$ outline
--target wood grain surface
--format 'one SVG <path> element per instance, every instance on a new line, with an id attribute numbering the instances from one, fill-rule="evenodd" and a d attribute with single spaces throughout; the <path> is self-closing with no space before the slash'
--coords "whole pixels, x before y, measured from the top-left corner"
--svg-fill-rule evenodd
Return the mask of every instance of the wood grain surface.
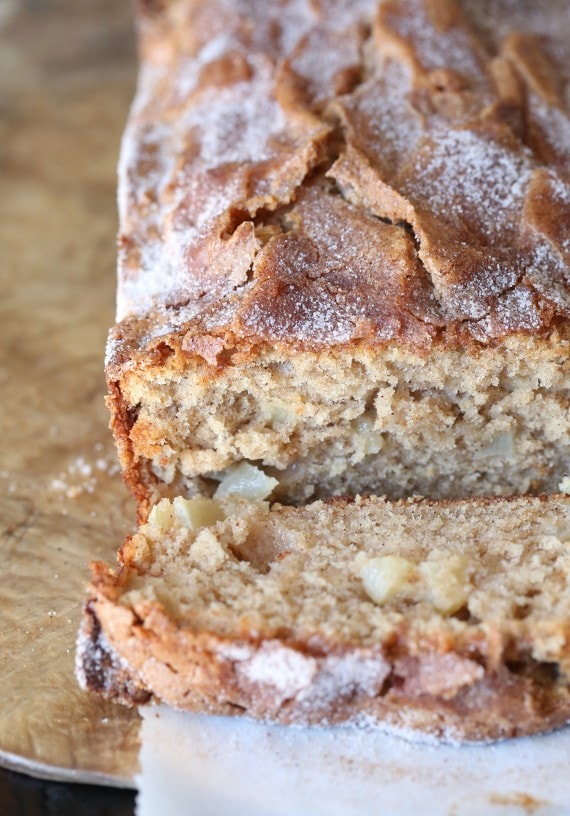
<path id="1" fill-rule="evenodd" d="M 125 0 L 4 0 L 0 4 L 0 272 L 2 283 L 0 306 L 0 561 L 0 764 L 46 777 L 131 785 L 137 765 L 139 714 L 89 697 L 78 688 L 73 673 L 75 641 L 89 560 L 102 557 L 110 560 L 134 519 L 134 507 L 119 478 L 104 405 L 103 352 L 107 329 L 113 319 L 115 279 L 116 165 L 120 138 L 133 90 L 136 66 L 131 5 Z"/>

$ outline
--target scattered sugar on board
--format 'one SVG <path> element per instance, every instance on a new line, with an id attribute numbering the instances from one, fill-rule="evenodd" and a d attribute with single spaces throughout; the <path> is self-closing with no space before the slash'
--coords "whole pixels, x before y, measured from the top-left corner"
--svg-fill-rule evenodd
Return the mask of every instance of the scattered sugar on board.
<path id="1" fill-rule="evenodd" d="M 84 456 L 77 456 L 68 466 L 66 470 L 62 471 L 55 477 L 51 479 L 50 487 L 53 492 L 65 494 L 70 499 L 74 499 L 85 493 L 94 493 L 98 483 L 97 473 L 112 476 L 116 475 L 120 470 L 115 453 L 104 456 L 98 454 L 91 465 Z M 101 452 L 99 448 L 94 448 L 97 453 Z"/>

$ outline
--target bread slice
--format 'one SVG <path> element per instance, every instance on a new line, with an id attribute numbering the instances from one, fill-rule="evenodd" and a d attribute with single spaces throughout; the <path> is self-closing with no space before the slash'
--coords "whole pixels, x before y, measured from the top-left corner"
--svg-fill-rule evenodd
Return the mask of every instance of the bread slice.
<path id="1" fill-rule="evenodd" d="M 446 740 L 492 740 L 554 728 L 570 720 L 570 497 L 562 496 L 439 502 L 411 499 L 391 503 L 378 497 L 320 501 L 298 508 L 242 500 L 234 494 L 220 501 L 178 498 L 159 502 L 137 534 L 127 541 L 121 553 L 122 566 L 115 575 L 100 563 L 95 569 L 79 645 L 78 672 L 84 686 L 130 704 L 154 697 L 180 709 L 244 715 L 287 723 L 333 723 L 349 721 L 427 734 Z"/>
<path id="2" fill-rule="evenodd" d="M 195 0 L 145 1 L 140 16 L 141 75 L 123 146 L 120 173 L 120 245 L 118 321 L 109 338 L 107 368 L 113 425 L 126 478 L 139 501 L 141 519 L 158 498 L 212 493 L 229 470 L 246 461 L 277 480 L 271 499 L 298 504 L 329 495 L 376 493 L 398 498 L 418 493 L 434 498 L 552 491 L 570 467 L 569 359 L 570 269 L 569 107 L 570 19 L 566 0 L 548 0 L 535 9 L 526 3 L 407 0 L 203 3 Z"/>

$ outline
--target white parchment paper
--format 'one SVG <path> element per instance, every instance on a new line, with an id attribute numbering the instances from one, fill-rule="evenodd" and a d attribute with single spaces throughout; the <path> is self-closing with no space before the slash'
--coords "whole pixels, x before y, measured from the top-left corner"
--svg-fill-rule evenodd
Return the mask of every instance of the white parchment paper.
<path id="1" fill-rule="evenodd" d="M 229 816 L 361 816 L 369 814 L 391 816 L 523 816 L 562 816 L 570 813 L 570 729 L 543 736 L 478 747 L 458 747 L 415 744 L 387 734 L 348 728 L 295 728 L 263 725 L 246 720 L 185 714 L 160 706 L 143 711 L 141 766 L 137 816 Z"/>

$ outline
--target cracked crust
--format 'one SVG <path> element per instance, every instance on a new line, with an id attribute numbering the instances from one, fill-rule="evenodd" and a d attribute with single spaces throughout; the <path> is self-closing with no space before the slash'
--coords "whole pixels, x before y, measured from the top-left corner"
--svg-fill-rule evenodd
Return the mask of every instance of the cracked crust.
<path id="1" fill-rule="evenodd" d="M 109 341 L 108 371 L 112 379 L 162 342 L 222 365 L 226 348 L 249 354 L 262 344 L 314 349 L 360 342 L 372 347 L 394 342 L 426 352 L 436 343 L 484 345 L 511 334 L 545 332 L 569 315 L 567 232 L 570 221 L 569 166 L 563 135 L 569 123 L 568 97 L 570 24 L 567 6 L 554 0 L 542 5 L 540 18 L 514 13 L 510 4 L 419 0 L 300 3 L 222 3 L 214 16 L 199 2 L 171 0 L 158 6 L 143 3 L 140 20 L 142 71 L 121 160 L 121 244 L 118 324 Z M 491 38 L 486 28 L 490 17 L 500 35 Z"/>

